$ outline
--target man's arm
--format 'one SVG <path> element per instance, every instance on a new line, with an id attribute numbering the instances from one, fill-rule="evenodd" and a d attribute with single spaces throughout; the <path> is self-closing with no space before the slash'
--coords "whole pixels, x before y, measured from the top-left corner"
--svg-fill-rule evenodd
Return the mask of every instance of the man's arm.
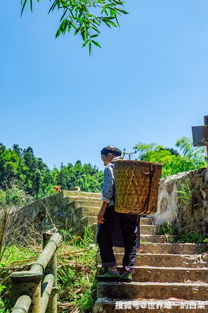
<path id="1" fill-rule="evenodd" d="M 99 212 L 98 215 L 98 222 L 99 224 L 103 224 L 105 220 L 103 217 L 107 207 L 111 201 L 113 197 L 114 187 L 114 178 L 113 171 L 112 167 L 106 167 L 104 171 L 104 181 L 102 191 L 102 198 L 103 202 Z"/>
<path id="2" fill-rule="evenodd" d="M 103 216 L 109 203 L 104 201 L 103 201 L 102 205 L 98 214 L 98 222 L 99 224 L 103 224 L 105 222 L 105 218 L 104 220 Z"/>

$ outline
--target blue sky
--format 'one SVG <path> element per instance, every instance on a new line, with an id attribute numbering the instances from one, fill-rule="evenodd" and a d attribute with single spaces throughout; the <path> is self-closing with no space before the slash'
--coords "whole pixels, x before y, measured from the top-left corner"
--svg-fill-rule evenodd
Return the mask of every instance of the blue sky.
<path id="1" fill-rule="evenodd" d="M 1 114 L 0 127 L 0 141 L 9 148 L 16 142 L 23 148 L 32 146 L 36 155 L 41 158 L 52 168 L 69 162 L 73 163 L 79 159 L 84 163 L 91 163 L 103 169 L 100 159 L 100 151 L 102 147 L 111 144 L 130 151 L 137 142 L 149 143 L 153 142 L 173 148 L 176 140 L 184 136 L 191 137 L 191 126 L 202 125 L 204 115 L 208 114 L 208 0 L 128 0 L 126 7 L 130 14 L 121 18 L 121 29 L 103 29 L 101 40 L 102 49 L 95 48 L 93 56 L 89 57 L 87 49 L 81 49 L 81 39 L 68 35 L 55 40 L 55 34 L 58 24 L 57 16 L 47 15 L 48 1 L 36 5 L 33 14 L 28 11 L 20 19 L 20 0 L 12 1 L 5 1 L 1 4 L 0 19 L 1 38 L 0 61 L 0 110 Z"/>

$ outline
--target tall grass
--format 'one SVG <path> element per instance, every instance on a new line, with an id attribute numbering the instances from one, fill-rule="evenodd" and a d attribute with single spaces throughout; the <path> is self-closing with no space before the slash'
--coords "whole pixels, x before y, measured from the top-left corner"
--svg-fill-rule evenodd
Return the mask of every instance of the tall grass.
<path id="1" fill-rule="evenodd" d="M 87 225 L 84 229 L 84 233 L 82 237 L 78 238 L 75 236 L 68 234 L 71 242 L 69 246 L 66 240 L 58 252 L 58 264 L 59 262 L 58 275 L 59 299 L 60 303 L 59 308 L 60 312 L 67 312 L 74 311 L 75 309 L 81 312 L 90 312 L 96 297 L 96 282 L 95 278 L 97 267 L 96 261 L 97 247 L 94 242 L 94 233 Z"/>
<path id="2" fill-rule="evenodd" d="M 59 248 L 57 252 L 58 266 L 58 292 L 59 312 L 72 312 L 76 311 L 83 312 L 90 312 L 96 297 L 96 282 L 95 278 L 97 265 L 96 260 L 97 246 L 95 245 L 94 234 L 90 227 L 86 226 L 84 230 L 83 236 L 76 236 L 71 230 L 69 231 L 62 230 L 61 232 L 64 238 L 64 240 Z M 11 306 L 10 295 L 11 285 L 9 276 L 14 271 L 29 269 L 30 265 L 36 260 L 41 251 L 41 246 L 39 250 L 17 245 L 6 246 L 0 265 L 0 313 L 7 313 L 11 311 Z"/>

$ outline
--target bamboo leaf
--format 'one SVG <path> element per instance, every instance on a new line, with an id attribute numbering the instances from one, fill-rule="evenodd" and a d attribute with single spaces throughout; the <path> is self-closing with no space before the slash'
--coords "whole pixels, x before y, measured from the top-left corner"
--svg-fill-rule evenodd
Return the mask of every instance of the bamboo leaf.
<path id="1" fill-rule="evenodd" d="M 21 16 L 22 16 L 24 10 L 27 3 L 27 0 L 24 0 L 23 5 L 22 3 Z"/>
<path id="2" fill-rule="evenodd" d="M 74 36 L 77 35 L 80 30 L 80 27 L 78 27 L 75 29 Z"/>
<path id="3" fill-rule="evenodd" d="M 57 6 L 58 4 L 58 2 L 59 1 L 55 0 L 51 6 L 48 12 L 48 14 L 52 12 Z"/>
<path id="4" fill-rule="evenodd" d="M 84 47 L 88 44 L 90 40 L 88 40 L 90 39 L 86 40 L 82 46 L 83 47 Z"/>
<path id="5" fill-rule="evenodd" d="M 66 8 L 63 14 L 60 19 L 61 22 L 64 18 L 68 10 Z"/>
<path id="6" fill-rule="evenodd" d="M 120 0 L 49 0 L 50 6 L 48 13 L 51 13 L 56 10 L 61 10 L 60 21 L 60 26 L 59 26 L 55 36 L 57 38 L 61 35 L 71 31 L 72 27 L 74 28 L 74 36 L 80 33 L 82 40 L 82 45 L 84 48 L 87 44 L 89 49 L 89 54 L 91 54 L 93 45 L 101 48 L 101 45 L 96 41 L 91 39 L 98 37 L 100 33 L 100 29 L 103 23 L 110 28 L 112 27 L 120 27 L 118 17 L 122 14 L 128 14 L 128 12 L 124 10 L 124 1 Z M 34 0 L 21 0 L 21 17 L 26 6 L 29 2 L 30 10 L 33 11 Z M 40 0 L 36 0 L 34 1 L 40 2 Z"/>
<path id="7" fill-rule="evenodd" d="M 32 1 L 34 0 L 30 0 L 30 7 L 31 13 L 33 10 L 33 2 Z"/>
<path id="8" fill-rule="evenodd" d="M 89 49 L 89 55 L 91 55 L 92 49 L 92 44 L 93 43 L 89 42 L 89 47 L 88 45 Z"/>
<path id="9" fill-rule="evenodd" d="M 71 22 L 67 19 L 66 19 L 64 20 L 63 20 L 57 32 L 56 31 L 56 35 L 55 37 L 57 38 L 61 35 L 59 34 L 64 34 L 66 32 L 67 28 L 70 23 Z"/>
<path id="10" fill-rule="evenodd" d="M 92 43 L 98 47 L 101 48 L 101 45 L 96 41 L 92 40 Z"/>

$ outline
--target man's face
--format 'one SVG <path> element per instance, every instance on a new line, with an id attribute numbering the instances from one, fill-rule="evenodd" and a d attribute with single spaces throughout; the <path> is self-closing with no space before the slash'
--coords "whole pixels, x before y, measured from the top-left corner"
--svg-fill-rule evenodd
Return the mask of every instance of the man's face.
<path id="1" fill-rule="evenodd" d="M 110 153 L 106 154 L 108 155 L 101 154 L 101 158 L 104 163 L 105 166 L 110 163 L 110 161 L 114 158 L 112 154 Z"/>

